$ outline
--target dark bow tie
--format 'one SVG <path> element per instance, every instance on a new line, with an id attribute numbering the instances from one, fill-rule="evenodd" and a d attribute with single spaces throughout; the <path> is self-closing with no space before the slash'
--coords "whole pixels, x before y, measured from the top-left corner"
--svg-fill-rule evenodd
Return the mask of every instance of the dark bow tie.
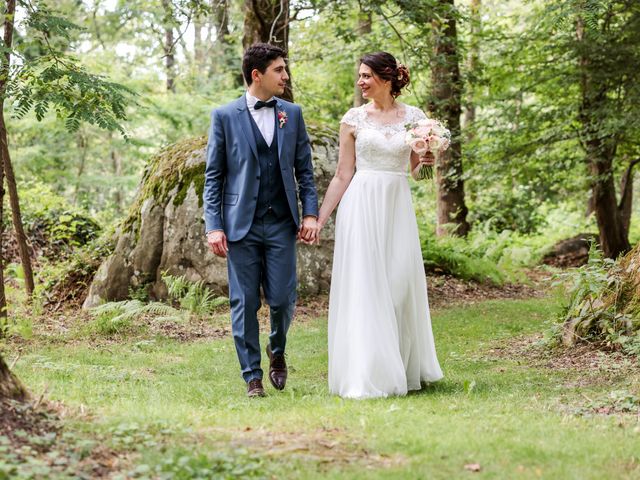
<path id="1" fill-rule="evenodd" d="M 254 108 L 256 110 L 258 110 L 264 107 L 272 108 L 276 106 L 277 101 L 276 99 L 272 99 L 266 102 L 259 100 L 255 103 Z"/>

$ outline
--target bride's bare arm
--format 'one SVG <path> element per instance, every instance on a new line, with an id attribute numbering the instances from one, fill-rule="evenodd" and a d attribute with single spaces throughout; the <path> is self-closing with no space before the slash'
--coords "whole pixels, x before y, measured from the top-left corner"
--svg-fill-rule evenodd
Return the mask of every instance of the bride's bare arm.
<path id="1" fill-rule="evenodd" d="M 339 159 L 335 174 L 326 192 L 319 212 L 318 225 L 322 228 L 340 201 L 350 182 L 355 172 L 355 136 L 354 138 L 355 127 L 349 125 L 341 122 L 339 139 L 340 143 L 339 148 Z"/>

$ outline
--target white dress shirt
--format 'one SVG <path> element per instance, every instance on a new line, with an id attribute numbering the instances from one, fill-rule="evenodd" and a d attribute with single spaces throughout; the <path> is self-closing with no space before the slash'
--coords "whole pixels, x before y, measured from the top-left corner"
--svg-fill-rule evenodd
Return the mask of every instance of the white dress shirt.
<path id="1" fill-rule="evenodd" d="M 266 143 L 270 146 L 273 140 L 275 123 L 274 112 L 274 108 L 264 107 L 258 110 L 253 109 L 259 99 L 253 96 L 248 92 L 246 92 L 246 100 L 248 109 L 258 127 Z"/>

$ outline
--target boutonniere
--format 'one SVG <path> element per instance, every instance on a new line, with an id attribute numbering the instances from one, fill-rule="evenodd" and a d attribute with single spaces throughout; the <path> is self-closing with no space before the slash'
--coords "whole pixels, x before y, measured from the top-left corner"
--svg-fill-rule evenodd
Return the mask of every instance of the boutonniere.
<path id="1" fill-rule="evenodd" d="M 278 123 L 279 121 L 279 127 L 280 129 L 284 127 L 284 126 L 287 122 L 288 118 L 287 113 L 283 110 L 279 110 L 277 113 Z"/>

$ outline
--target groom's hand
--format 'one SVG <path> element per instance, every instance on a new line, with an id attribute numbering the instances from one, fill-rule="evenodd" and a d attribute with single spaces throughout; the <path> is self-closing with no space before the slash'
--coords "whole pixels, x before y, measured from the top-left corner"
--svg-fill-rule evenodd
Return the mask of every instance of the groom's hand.
<path id="1" fill-rule="evenodd" d="M 207 233 L 207 240 L 212 252 L 219 257 L 226 258 L 228 250 L 227 241 L 226 236 L 222 230 L 215 230 Z"/>
<path id="2" fill-rule="evenodd" d="M 300 227 L 298 234 L 298 239 L 306 244 L 313 244 L 317 240 L 319 231 L 316 217 L 312 216 L 305 216 Z"/>

